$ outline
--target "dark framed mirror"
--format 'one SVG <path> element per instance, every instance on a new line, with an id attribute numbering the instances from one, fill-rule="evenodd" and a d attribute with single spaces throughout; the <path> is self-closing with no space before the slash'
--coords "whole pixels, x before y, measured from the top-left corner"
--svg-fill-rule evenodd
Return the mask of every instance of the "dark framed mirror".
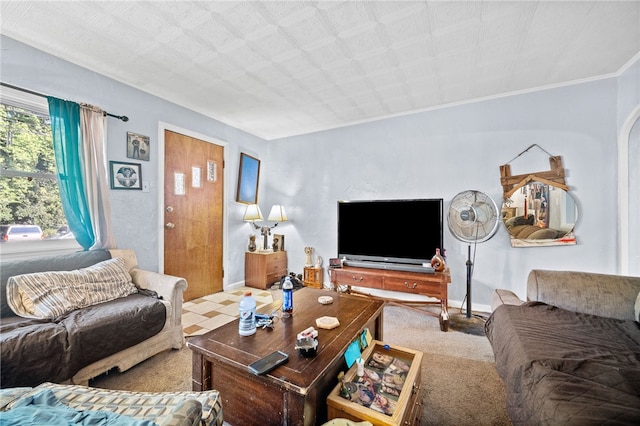
<path id="1" fill-rule="evenodd" d="M 240 203 L 249 204 L 257 204 L 258 200 L 258 188 L 260 172 L 260 160 L 245 153 L 241 153 L 240 157 L 238 183 L 236 195 L 236 201 Z"/>

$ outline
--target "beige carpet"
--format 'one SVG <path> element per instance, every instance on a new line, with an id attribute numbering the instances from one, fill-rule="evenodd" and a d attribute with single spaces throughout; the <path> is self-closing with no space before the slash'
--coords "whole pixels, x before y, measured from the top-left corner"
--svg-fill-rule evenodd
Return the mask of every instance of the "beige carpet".
<path id="1" fill-rule="evenodd" d="M 510 425 L 506 410 L 504 387 L 495 370 L 491 348 L 487 338 L 452 330 L 445 333 L 440 331 L 438 319 L 400 306 L 385 306 L 384 329 L 385 341 L 419 350 L 424 353 L 422 373 L 422 386 L 425 391 L 425 398 L 422 425 Z"/>
<path id="2" fill-rule="evenodd" d="M 437 318 L 400 306 L 386 305 L 384 312 L 384 341 L 424 352 L 422 375 L 422 386 L 424 393 L 423 425 L 510 425 L 505 408 L 504 388 L 495 370 L 491 348 L 486 337 L 473 335 L 453 330 L 445 333 L 440 331 Z M 116 372 L 101 376 L 91 381 L 89 385 L 102 388 L 144 391 L 171 391 L 191 389 L 191 351 L 185 347 L 180 350 L 164 352 L 122 373 Z"/>

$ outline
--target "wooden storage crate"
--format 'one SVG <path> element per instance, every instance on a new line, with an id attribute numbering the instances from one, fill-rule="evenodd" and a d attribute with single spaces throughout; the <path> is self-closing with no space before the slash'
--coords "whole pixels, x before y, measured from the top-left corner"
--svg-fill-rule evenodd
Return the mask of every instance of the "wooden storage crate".
<path id="1" fill-rule="evenodd" d="M 419 425 L 422 412 L 421 368 L 423 353 L 421 352 L 394 345 L 386 345 L 382 342 L 375 340 L 361 353 L 367 369 L 374 353 L 380 353 L 409 364 L 409 368 L 404 379 L 399 395 L 390 415 L 352 401 L 340 395 L 342 384 L 338 384 L 327 398 L 328 414 L 328 419 L 343 418 L 355 421 L 368 421 L 375 425 L 393 426 L 406 425 Z M 356 362 L 344 376 L 343 382 L 353 382 L 356 378 Z M 394 401 L 396 397 L 381 393 L 390 400 Z M 386 377 L 379 377 L 383 382 Z"/>
<path id="2" fill-rule="evenodd" d="M 323 267 L 304 267 L 303 282 L 305 286 L 314 288 L 323 289 Z"/>

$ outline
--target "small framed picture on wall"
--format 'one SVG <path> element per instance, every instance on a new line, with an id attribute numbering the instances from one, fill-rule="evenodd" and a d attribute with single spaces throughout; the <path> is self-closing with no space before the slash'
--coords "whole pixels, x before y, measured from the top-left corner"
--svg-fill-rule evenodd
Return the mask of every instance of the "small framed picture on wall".
<path id="1" fill-rule="evenodd" d="M 110 161 L 109 164 L 111 189 L 142 190 L 141 163 L 131 163 L 116 161 Z"/>
<path id="2" fill-rule="evenodd" d="M 129 158 L 142 160 L 146 161 L 150 161 L 150 137 L 130 132 L 127 132 L 127 157 Z"/>

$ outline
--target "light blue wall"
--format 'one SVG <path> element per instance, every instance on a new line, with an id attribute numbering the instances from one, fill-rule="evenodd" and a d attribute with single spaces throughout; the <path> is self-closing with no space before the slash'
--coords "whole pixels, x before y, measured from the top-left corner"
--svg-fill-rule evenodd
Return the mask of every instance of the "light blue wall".
<path id="1" fill-rule="evenodd" d="M 477 246 L 472 297 L 474 303 L 489 305 L 492 288 L 509 288 L 522 297 L 526 296 L 526 277 L 531 268 L 616 272 L 616 79 L 608 79 L 579 85 L 553 89 L 452 107 L 307 135 L 282 139 L 269 143 L 269 161 L 281 167 L 269 167 L 269 199 L 283 204 L 289 209 L 291 221 L 280 229 L 286 234 L 290 269 L 301 270 L 305 260 L 303 246 L 312 246 L 325 261 L 336 254 L 336 201 L 342 199 L 444 198 L 446 211 L 452 198 L 462 190 L 473 189 L 485 192 L 501 204 L 502 193 L 499 168 L 533 143 L 554 155 L 562 156 L 570 190 L 580 209 L 576 233 L 578 244 L 574 246 L 535 248 L 511 248 L 507 231 L 501 226 L 495 238 Z M 445 245 L 452 274 L 450 300 L 462 301 L 466 293 L 466 273 L 467 245 L 457 240 L 445 229 Z M 539 149 L 533 149 L 512 163 L 512 174 L 549 170 L 548 156 Z M 394 232 L 394 222 L 380 219 L 380 227 L 372 232 Z M 416 227 L 424 225 L 414 218 Z"/>
<path id="2" fill-rule="evenodd" d="M 498 169 L 534 142 L 552 154 L 563 156 L 568 184 L 580 210 L 576 232 L 577 246 L 540 248 L 511 248 L 507 232 L 501 227 L 494 238 L 477 246 L 472 302 L 487 305 L 493 288 L 510 288 L 524 298 L 526 277 L 531 268 L 583 270 L 616 273 L 616 240 L 617 128 L 620 123 L 618 85 L 616 78 L 463 105 L 269 142 L 49 55 L 2 36 L 1 81 L 67 99 L 94 104 L 110 112 L 130 116 L 129 123 L 109 119 L 109 159 L 126 161 L 125 144 L 127 130 L 151 136 L 153 144 L 160 121 L 227 142 L 226 190 L 228 225 L 227 280 L 231 285 L 244 279 L 244 253 L 252 228 L 241 220 L 245 206 L 234 202 L 240 151 L 262 158 L 259 201 L 264 213 L 273 203 L 282 203 L 291 219 L 275 230 L 285 235 L 290 270 L 300 272 L 305 261 L 304 246 L 312 246 L 326 262 L 336 254 L 336 200 L 345 199 L 444 197 L 446 208 L 455 194 L 468 188 L 486 192 L 500 204 L 502 192 Z M 158 182 L 150 178 L 150 193 L 111 191 L 114 225 L 119 246 L 135 248 L 142 267 L 154 270 L 158 268 L 157 247 L 161 231 L 158 227 Z M 453 277 L 449 299 L 462 301 L 466 291 L 465 265 L 468 247 L 455 239 L 445 228 L 445 245 Z M 535 148 L 512 163 L 514 174 L 548 169 L 547 155 Z M 143 176 L 158 177 L 158 154 L 152 150 L 151 162 L 143 162 Z M 393 232 L 393 222 L 381 222 L 377 232 Z M 622 103 L 633 105 L 634 99 Z"/>
<path id="3" fill-rule="evenodd" d="M 189 110 L 60 59 L 9 38 L 2 35 L 1 78 L 2 82 L 60 98 L 92 104 L 112 113 L 130 117 L 126 123 L 116 119 L 108 119 L 108 160 L 132 161 L 126 158 L 126 135 L 128 131 L 151 136 L 151 157 L 149 162 L 141 161 L 143 180 L 149 182 L 151 190 L 147 193 L 136 191 L 110 191 L 114 232 L 118 247 L 135 249 L 141 267 L 151 270 L 159 270 L 158 242 L 162 231 L 159 227 L 159 192 L 163 187 L 158 181 L 159 152 L 157 148 L 159 123 L 163 122 L 228 143 L 227 152 L 225 195 L 228 201 L 228 250 L 226 254 L 229 268 L 226 273 L 228 285 L 244 281 L 244 256 L 250 231 L 249 225 L 241 221 L 245 206 L 234 201 L 240 151 L 264 159 L 267 154 L 267 143 L 261 139 Z M 266 190 L 267 177 L 262 175 L 259 197 L 263 197 Z"/>

